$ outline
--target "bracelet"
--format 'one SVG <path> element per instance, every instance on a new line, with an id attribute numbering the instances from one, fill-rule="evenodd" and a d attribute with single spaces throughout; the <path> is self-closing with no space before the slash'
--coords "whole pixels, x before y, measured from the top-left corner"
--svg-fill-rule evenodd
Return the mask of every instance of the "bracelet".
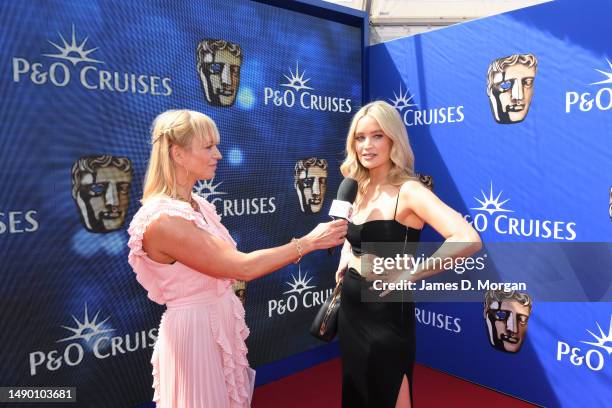
<path id="1" fill-rule="evenodd" d="M 300 262 L 303 256 L 301 244 L 299 239 L 297 238 L 292 238 L 291 242 L 295 242 L 296 246 L 296 249 L 298 253 L 298 259 L 295 261 L 293 262 L 296 264 Z"/>

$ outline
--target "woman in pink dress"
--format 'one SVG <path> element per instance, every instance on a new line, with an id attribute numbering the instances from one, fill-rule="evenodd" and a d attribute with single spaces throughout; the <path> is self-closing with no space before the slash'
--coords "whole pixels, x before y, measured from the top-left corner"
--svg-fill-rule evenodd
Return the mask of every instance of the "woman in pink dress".
<path id="1" fill-rule="evenodd" d="M 196 181 L 214 178 L 217 162 L 222 158 L 218 149 L 219 135 L 215 122 L 202 113 L 185 110 L 173 110 L 162 113 L 155 119 L 152 129 L 152 149 L 144 186 L 143 205 L 133 218 L 128 231 L 130 236 L 128 261 L 136 273 L 136 278 L 147 291 L 149 299 L 168 307 L 162 317 L 152 358 L 154 398 L 158 408 L 228 408 L 249 407 L 254 385 L 254 372 L 247 363 L 245 340 L 249 332 L 245 324 L 243 306 L 232 290 L 234 279 L 247 281 L 263 276 L 292 262 L 297 262 L 309 252 L 339 245 L 343 242 L 347 229 L 346 222 L 341 220 L 320 224 L 308 234 L 282 246 L 246 253 L 237 250 L 235 242 L 222 224 L 212 204 L 191 192 Z"/>

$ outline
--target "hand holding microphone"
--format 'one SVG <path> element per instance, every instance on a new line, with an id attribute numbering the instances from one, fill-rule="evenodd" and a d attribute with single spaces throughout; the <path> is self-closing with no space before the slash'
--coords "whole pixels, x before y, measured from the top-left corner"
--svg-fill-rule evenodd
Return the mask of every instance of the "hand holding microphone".
<path id="1" fill-rule="evenodd" d="M 303 238 L 312 245 L 313 249 L 322 249 L 335 247 L 343 243 L 347 232 L 347 221 L 343 219 L 339 219 L 328 222 L 319 224 L 309 233 Z"/>
<path id="2" fill-rule="evenodd" d="M 345 178 L 341 183 L 338 189 L 337 198 L 333 201 L 329 211 L 329 216 L 335 220 L 341 219 L 344 220 L 349 220 L 352 214 L 352 206 L 357 194 L 358 184 L 356 180 L 349 178 Z M 328 252 L 330 256 L 333 252 L 333 248 L 329 248 Z"/>
<path id="3" fill-rule="evenodd" d="M 326 223 L 320 223 L 309 233 L 303 238 L 306 242 L 306 245 L 313 250 L 327 248 L 330 256 L 332 252 L 332 248 L 343 243 L 347 234 L 348 224 L 348 220 L 351 216 L 352 204 L 357 194 L 357 182 L 352 179 L 346 178 L 340 184 L 337 195 L 337 199 L 333 201 L 330 209 L 329 214 L 334 220 Z"/>

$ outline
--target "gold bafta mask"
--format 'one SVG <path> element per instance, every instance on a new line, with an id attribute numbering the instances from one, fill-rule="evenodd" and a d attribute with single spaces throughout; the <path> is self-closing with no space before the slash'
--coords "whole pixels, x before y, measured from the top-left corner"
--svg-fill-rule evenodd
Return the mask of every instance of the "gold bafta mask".
<path id="1" fill-rule="evenodd" d="M 510 56 L 497 59 L 490 64 L 487 75 L 487 92 L 493 116 L 497 123 L 504 124 L 521 123 L 527 115 L 532 100 L 534 89 L 534 84 L 537 68 L 537 58 L 532 54 L 515 54 Z"/>
<path id="2" fill-rule="evenodd" d="M 319 213 L 323 205 L 327 186 L 328 168 L 327 160 L 314 157 L 305 159 L 297 160 L 294 170 L 294 187 L 296 191 L 302 212 L 309 214 Z"/>
<path id="3" fill-rule="evenodd" d="M 234 104 L 238 91 L 240 80 L 240 71 L 242 60 L 242 51 L 239 45 L 224 40 L 206 39 L 200 42 L 197 47 L 197 69 L 202 87 L 203 87 L 206 99 L 212 106 L 229 107 Z"/>
<path id="4" fill-rule="evenodd" d="M 532 302 L 531 298 L 528 294 L 515 291 L 490 290 L 485 293 L 484 317 L 490 344 L 496 349 L 502 351 L 510 353 L 517 353 L 521 348 L 527 334 L 528 322 L 532 307 Z"/>
<path id="5" fill-rule="evenodd" d="M 124 224 L 129 204 L 129 196 L 133 173 L 132 162 L 127 158 L 107 155 L 81 157 L 72 165 L 72 196 L 78 209 L 81 222 L 88 231 L 98 233 L 106 233 L 120 229 Z"/>

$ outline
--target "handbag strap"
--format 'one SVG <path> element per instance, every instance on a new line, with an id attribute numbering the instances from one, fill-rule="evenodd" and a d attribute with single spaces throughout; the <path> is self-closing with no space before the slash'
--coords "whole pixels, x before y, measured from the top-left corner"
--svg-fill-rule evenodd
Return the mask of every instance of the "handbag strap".
<path id="1" fill-rule="evenodd" d="M 339 295 L 340 293 L 341 287 L 343 282 L 344 276 L 338 280 L 332 294 L 332 297 L 335 297 Z"/>

